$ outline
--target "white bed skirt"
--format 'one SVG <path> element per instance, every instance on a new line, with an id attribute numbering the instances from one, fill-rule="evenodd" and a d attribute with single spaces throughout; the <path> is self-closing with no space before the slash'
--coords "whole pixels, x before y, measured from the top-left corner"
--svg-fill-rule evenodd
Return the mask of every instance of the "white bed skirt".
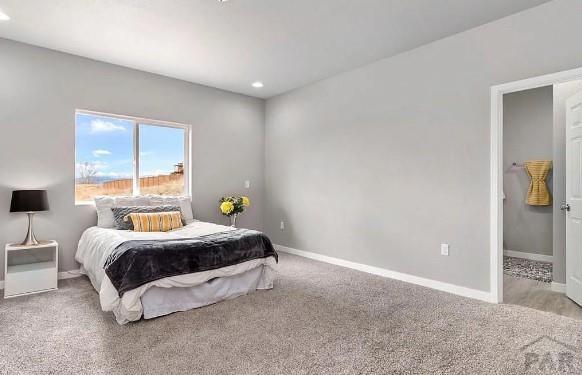
<path id="1" fill-rule="evenodd" d="M 149 319 L 169 314 L 180 311 L 184 311 L 205 306 L 244 295 L 248 294 L 259 289 L 268 289 L 272 288 L 272 279 L 267 274 L 269 271 L 264 265 L 234 276 L 217 278 L 198 286 L 182 288 L 178 287 L 168 288 L 152 287 L 145 292 L 141 297 L 141 301 L 143 308 L 143 318 Z"/>

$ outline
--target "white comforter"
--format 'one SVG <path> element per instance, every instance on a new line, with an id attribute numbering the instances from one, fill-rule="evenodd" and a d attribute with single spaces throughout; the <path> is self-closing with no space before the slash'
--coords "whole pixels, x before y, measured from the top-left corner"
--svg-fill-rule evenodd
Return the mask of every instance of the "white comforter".
<path id="1" fill-rule="evenodd" d="M 155 286 L 164 288 L 177 287 L 190 287 L 202 284 L 214 278 L 237 275 L 264 265 L 266 278 L 259 289 L 267 289 L 272 288 L 271 268 L 275 265 L 275 261 L 273 257 L 251 260 L 243 263 L 214 270 L 169 277 L 154 281 L 127 292 L 120 298 L 117 291 L 105 273 L 103 267 L 107 258 L 116 247 L 127 240 L 152 239 L 189 238 L 232 230 L 233 228 L 215 224 L 198 221 L 194 221 L 183 228 L 169 232 L 138 232 L 92 227 L 86 230 L 81 237 L 75 258 L 81 265 L 81 272 L 86 274 L 90 279 L 93 286 L 99 292 L 102 311 L 112 311 L 115 315 L 118 322 L 122 324 L 141 319 L 143 308 L 140 298 L 150 287 Z"/>

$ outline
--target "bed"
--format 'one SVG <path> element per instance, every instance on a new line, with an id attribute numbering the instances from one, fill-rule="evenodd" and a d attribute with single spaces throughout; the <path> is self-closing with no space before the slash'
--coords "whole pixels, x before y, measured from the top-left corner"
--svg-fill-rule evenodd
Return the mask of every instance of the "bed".
<path id="1" fill-rule="evenodd" d="M 176 243 L 213 236 L 222 236 L 245 230 L 194 220 L 190 220 L 184 227 L 168 232 L 137 232 L 96 226 L 87 229 L 81 236 L 75 258 L 81 265 L 81 272 L 87 275 L 100 298 L 100 303 L 103 310 L 113 312 L 118 323 L 123 324 L 143 318 L 149 319 L 176 312 L 204 306 L 250 293 L 256 290 L 273 288 L 273 268 L 276 263 L 276 254 L 242 261 L 224 267 L 159 278 L 121 292 L 120 286 L 113 282 L 106 272 L 105 267 L 112 254 L 125 244 L 135 242 L 172 242 Z"/>

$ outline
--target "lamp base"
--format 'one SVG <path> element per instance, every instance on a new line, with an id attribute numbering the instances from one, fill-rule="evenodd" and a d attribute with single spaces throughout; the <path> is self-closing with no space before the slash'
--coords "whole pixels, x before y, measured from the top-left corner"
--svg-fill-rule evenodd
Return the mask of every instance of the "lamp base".
<path id="1" fill-rule="evenodd" d="M 28 229 L 26 237 L 22 243 L 19 245 L 24 246 L 32 246 L 39 245 L 39 241 L 36 238 L 33 231 L 33 217 L 34 213 L 32 212 L 27 212 L 29 222 Z"/>

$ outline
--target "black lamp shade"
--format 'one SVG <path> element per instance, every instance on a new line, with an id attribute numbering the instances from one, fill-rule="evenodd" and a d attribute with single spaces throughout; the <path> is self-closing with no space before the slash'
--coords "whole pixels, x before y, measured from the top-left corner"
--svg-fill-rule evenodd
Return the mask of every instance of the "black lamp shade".
<path id="1" fill-rule="evenodd" d="M 49 209 L 48 198 L 46 190 L 16 190 L 12 192 L 12 197 L 10 209 L 10 212 L 31 212 L 48 211 Z"/>

